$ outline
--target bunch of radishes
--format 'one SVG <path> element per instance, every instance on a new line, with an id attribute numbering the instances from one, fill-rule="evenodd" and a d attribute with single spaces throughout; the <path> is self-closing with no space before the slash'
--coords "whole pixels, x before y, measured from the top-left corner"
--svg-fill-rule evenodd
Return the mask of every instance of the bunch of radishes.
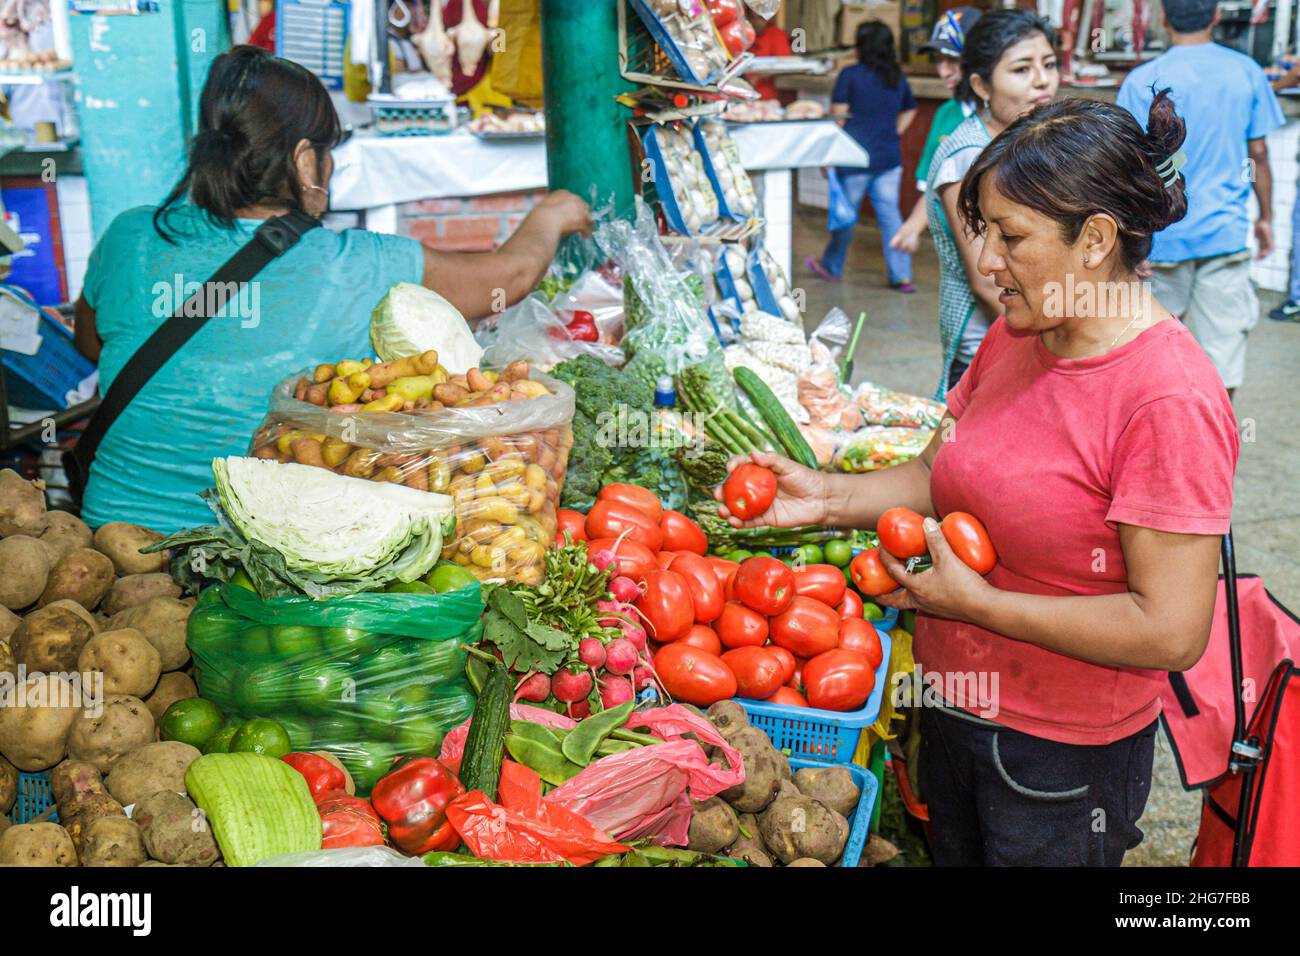
<path id="1" fill-rule="evenodd" d="M 603 709 L 608 709 L 633 699 L 643 689 L 652 688 L 661 693 L 647 647 L 647 632 L 639 622 L 642 613 L 632 604 L 641 594 L 641 586 L 627 576 L 619 574 L 615 549 L 621 541 L 621 536 L 612 548 L 599 550 L 590 555 L 590 562 L 600 571 L 610 575 L 607 596 L 595 602 L 597 628 L 579 640 L 575 659 L 567 662 L 551 675 L 535 672 L 523 676 L 517 685 L 515 699 L 539 704 L 553 698 L 564 705 L 564 712 L 573 719 L 581 719 L 589 714 L 594 690 Z"/>

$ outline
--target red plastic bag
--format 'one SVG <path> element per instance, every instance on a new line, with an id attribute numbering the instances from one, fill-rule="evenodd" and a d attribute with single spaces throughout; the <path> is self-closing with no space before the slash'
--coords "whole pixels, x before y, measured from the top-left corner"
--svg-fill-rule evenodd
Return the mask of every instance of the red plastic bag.
<path id="1" fill-rule="evenodd" d="M 447 806 L 447 817 L 474 856 L 506 862 L 555 862 L 566 860 L 578 867 L 612 854 L 625 852 L 631 848 L 613 840 L 582 817 L 559 805 L 548 803 L 542 799 L 540 777 L 531 769 L 507 759 L 502 765 L 497 804 L 480 791 L 472 791 Z"/>
<path id="2" fill-rule="evenodd" d="M 677 704 L 632 714 L 627 726 L 642 729 L 665 739 L 665 743 L 619 752 L 598 760 L 543 798 L 578 814 L 616 838 L 628 840 L 650 835 L 657 844 L 686 846 L 693 801 L 704 800 L 745 781 L 741 753 L 729 745 L 713 725 Z M 722 750 L 728 764 L 724 768 L 710 763 L 699 743 L 684 737 L 689 732 Z"/>

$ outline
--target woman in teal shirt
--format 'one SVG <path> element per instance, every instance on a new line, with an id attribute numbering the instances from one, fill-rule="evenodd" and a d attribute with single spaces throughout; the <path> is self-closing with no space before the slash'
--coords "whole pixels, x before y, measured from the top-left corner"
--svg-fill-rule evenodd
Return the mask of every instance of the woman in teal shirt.
<path id="1" fill-rule="evenodd" d="M 291 249 L 260 272 L 243 297 L 208 322 L 154 375 L 108 431 L 97 452 L 86 489 L 82 516 L 92 526 L 124 519 L 165 533 L 210 522 L 213 517 L 197 493 L 212 485 L 210 462 L 215 457 L 245 453 L 275 384 L 290 373 L 321 362 L 370 355 L 368 315 L 393 283 L 417 282 L 440 293 L 471 320 L 526 296 L 543 276 L 563 235 L 591 228 L 587 205 L 569 193 L 555 192 L 539 203 L 507 242 L 494 253 L 460 254 L 434 251 L 412 239 L 357 230 L 312 229 Z M 207 280 L 270 217 L 296 209 L 318 218 L 328 207 L 328 187 L 333 168 L 330 150 L 342 140 L 340 122 L 326 90 L 309 70 L 253 47 L 240 46 L 215 59 L 201 96 L 199 130 L 191 143 L 187 171 L 162 206 L 131 209 L 115 218 L 92 253 L 75 313 L 78 350 L 99 363 L 101 395 L 151 333 L 176 310 L 177 289 Z"/>

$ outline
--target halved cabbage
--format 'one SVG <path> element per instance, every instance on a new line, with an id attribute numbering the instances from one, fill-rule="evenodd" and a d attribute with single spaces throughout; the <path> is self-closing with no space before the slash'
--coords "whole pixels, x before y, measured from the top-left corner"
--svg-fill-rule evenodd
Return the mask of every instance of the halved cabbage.
<path id="1" fill-rule="evenodd" d="M 461 374 L 478 365 L 484 350 L 475 340 L 466 320 L 456 308 L 438 293 L 415 284 L 403 282 L 393 285 L 372 312 L 370 328 L 371 343 L 383 363 L 432 350 L 438 351 L 439 361 L 451 374 Z"/>
<path id="2" fill-rule="evenodd" d="M 418 491 L 404 486 L 337 475 L 325 469 L 300 464 L 233 456 L 212 461 L 217 493 L 226 516 L 244 536 L 277 551 L 291 570 L 313 572 L 325 578 L 362 577 L 410 582 L 427 573 L 439 559 L 444 535 L 454 531 L 453 499 L 446 495 Z"/>

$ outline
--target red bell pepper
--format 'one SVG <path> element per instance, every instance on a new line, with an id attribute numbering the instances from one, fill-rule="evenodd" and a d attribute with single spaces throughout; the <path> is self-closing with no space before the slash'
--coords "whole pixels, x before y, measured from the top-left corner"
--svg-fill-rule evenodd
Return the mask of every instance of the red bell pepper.
<path id="1" fill-rule="evenodd" d="M 459 845 L 461 839 L 446 818 L 446 806 L 466 791 L 448 768 L 431 756 L 409 756 L 400 760 L 373 786 L 371 802 L 376 812 L 387 825 L 391 842 L 406 854 L 415 855 L 437 850 L 452 851 Z"/>
<path id="2" fill-rule="evenodd" d="M 346 778 L 343 770 L 316 754 L 296 752 L 284 755 L 280 758 L 300 773 L 306 780 L 313 798 L 326 791 L 344 791 L 346 786 Z"/>
<path id="3" fill-rule="evenodd" d="M 385 844 L 383 824 L 369 803 L 364 799 L 347 794 L 343 789 L 323 791 L 316 795 L 316 805 L 322 819 L 322 848 L 327 849 L 350 847 L 380 846 Z"/>
<path id="4" fill-rule="evenodd" d="M 594 316 L 589 312 L 576 309 L 573 313 L 573 319 L 566 325 L 566 329 L 571 338 L 578 341 L 595 342 L 599 340 L 599 330 L 595 323 Z"/>

